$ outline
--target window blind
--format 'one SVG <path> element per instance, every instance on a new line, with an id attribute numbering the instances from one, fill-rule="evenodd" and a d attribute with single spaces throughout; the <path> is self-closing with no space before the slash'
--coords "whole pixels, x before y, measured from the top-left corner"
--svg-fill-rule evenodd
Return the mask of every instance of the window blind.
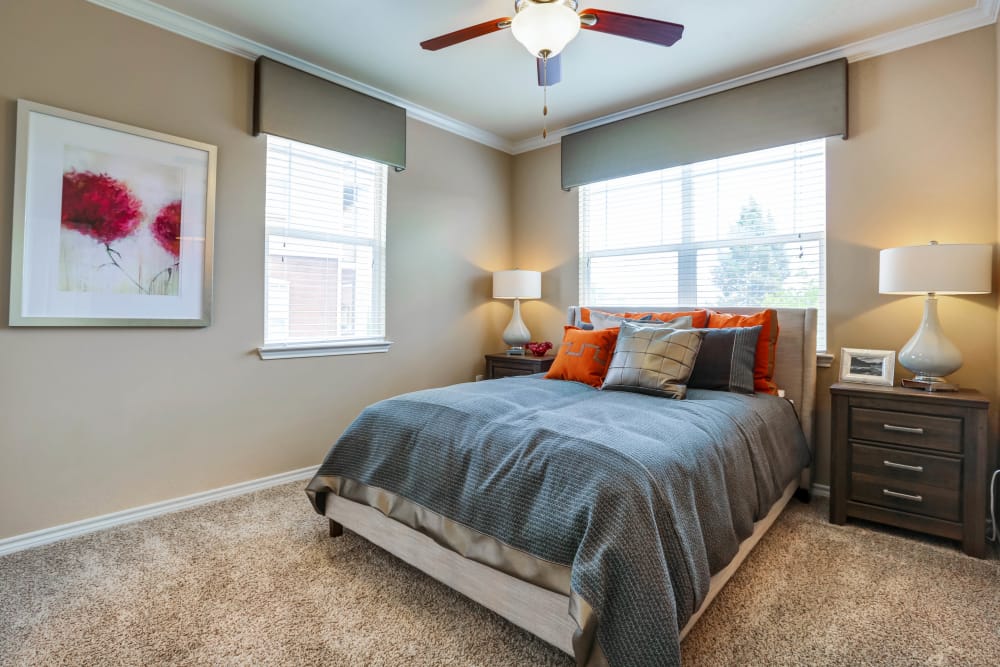
<path id="1" fill-rule="evenodd" d="M 826 215 L 825 140 L 820 139 L 590 184 L 580 188 L 580 304 L 601 306 L 693 305 L 715 307 L 735 306 L 814 307 L 818 309 L 818 349 L 826 349 L 825 262 Z"/>
<path id="2" fill-rule="evenodd" d="M 378 163 L 269 135 L 267 139 L 265 223 L 266 227 L 266 311 L 265 344 L 382 341 L 385 337 L 385 244 L 387 167 Z"/>

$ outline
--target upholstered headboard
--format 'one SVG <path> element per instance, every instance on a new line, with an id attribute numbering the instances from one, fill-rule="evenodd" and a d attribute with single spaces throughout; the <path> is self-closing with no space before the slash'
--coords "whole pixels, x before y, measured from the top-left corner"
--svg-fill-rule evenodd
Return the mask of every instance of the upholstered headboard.
<path id="1" fill-rule="evenodd" d="M 778 386 L 795 405 L 805 435 L 811 451 L 815 452 L 815 410 L 817 310 L 813 308 L 777 308 L 779 328 L 774 379 Z M 629 312 L 688 311 L 698 309 L 694 307 L 624 307 L 586 306 L 593 309 L 608 312 Z M 752 314 L 760 311 L 764 307 L 726 307 L 725 312 L 739 314 Z M 568 324 L 579 325 L 579 306 L 571 306 L 568 310 Z M 802 482 L 804 488 L 811 488 L 811 473 L 807 469 Z"/>

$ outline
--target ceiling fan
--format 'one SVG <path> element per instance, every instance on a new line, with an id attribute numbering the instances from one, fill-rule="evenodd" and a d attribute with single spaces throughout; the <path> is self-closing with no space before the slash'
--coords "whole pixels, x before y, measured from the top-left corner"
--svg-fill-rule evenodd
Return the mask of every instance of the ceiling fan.
<path id="1" fill-rule="evenodd" d="M 560 53 L 579 32 L 581 28 L 648 42 L 664 46 L 671 46 L 681 38 L 685 26 L 674 23 L 598 9 L 585 9 L 577 14 L 578 0 L 515 0 L 515 17 L 502 17 L 452 32 L 421 42 L 422 49 L 434 51 L 491 33 L 510 28 L 514 36 L 537 60 L 538 85 L 543 86 L 553 85 L 561 80 Z"/>

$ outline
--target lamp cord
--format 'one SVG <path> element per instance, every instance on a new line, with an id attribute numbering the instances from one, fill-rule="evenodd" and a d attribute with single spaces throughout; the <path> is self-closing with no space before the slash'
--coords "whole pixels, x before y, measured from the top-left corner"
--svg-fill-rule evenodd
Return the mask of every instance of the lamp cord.
<path id="1" fill-rule="evenodd" d="M 991 526 L 991 536 L 987 539 L 992 542 L 998 541 L 998 530 L 996 512 L 996 482 L 999 475 L 1000 477 L 1000 469 L 996 469 L 993 473 L 990 484 L 990 512 L 992 525 Z"/>
<path id="2" fill-rule="evenodd" d="M 542 51 L 542 65 L 543 109 L 543 139 L 547 138 L 547 117 L 548 113 L 547 100 L 547 89 L 548 85 L 547 80 L 548 51 Z"/>

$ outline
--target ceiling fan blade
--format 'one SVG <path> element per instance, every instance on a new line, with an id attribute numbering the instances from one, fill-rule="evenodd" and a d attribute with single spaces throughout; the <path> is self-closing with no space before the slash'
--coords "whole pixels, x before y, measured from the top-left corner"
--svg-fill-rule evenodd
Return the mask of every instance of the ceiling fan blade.
<path id="1" fill-rule="evenodd" d="M 503 17 L 465 28 L 421 42 L 420 46 L 426 50 L 434 51 L 466 41 L 487 34 L 509 28 L 511 23 L 511 18 Z"/>
<path id="2" fill-rule="evenodd" d="M 670 46 L 677 42 L 683 34 L 684 26 L 679 24 L 604 10 L 594 9 L 586 9 L 580 12 L 581 22 L 581 28 L 648 42 L 664 46 Z"/>
<path id="3" fill-rule="evenodd" d="M 538 86 L 551 86 L 561 81 L 561 54 L 547 58 L 547 63 L 541 58 L 536 58 L 536 65 L 538 81 Z"/>

